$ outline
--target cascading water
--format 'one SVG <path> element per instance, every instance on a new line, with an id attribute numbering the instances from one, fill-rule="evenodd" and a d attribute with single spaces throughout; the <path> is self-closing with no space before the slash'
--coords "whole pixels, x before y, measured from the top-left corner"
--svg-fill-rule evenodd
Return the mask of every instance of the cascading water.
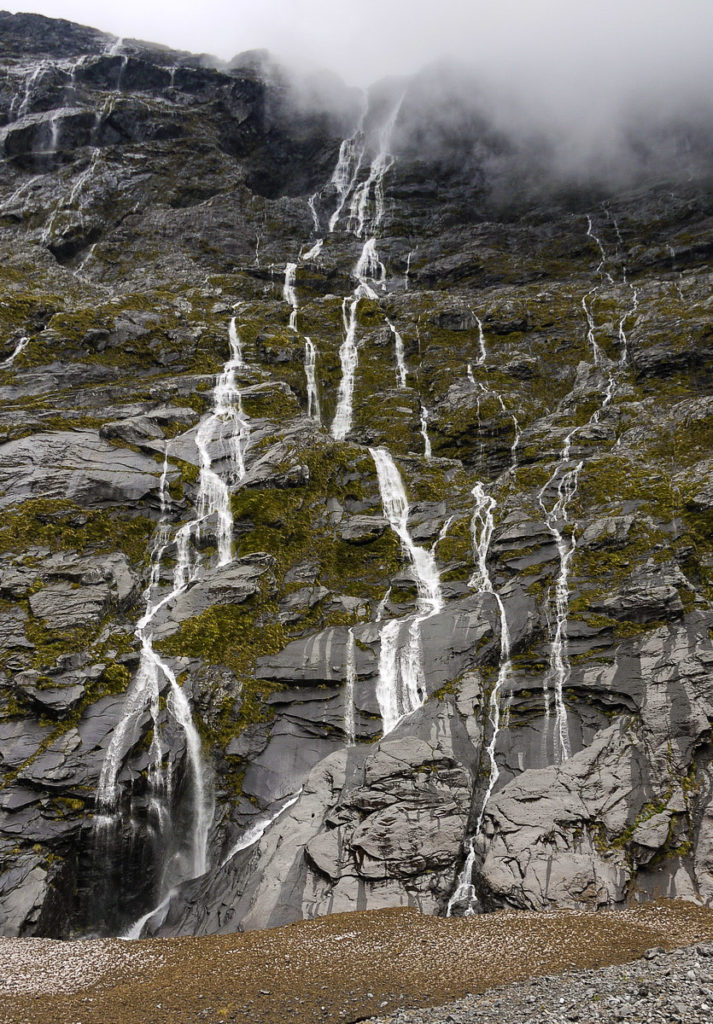
<path id="1" fill-rule="evenodd" d="M 317 257 L 321 253 L 324 243 L 323 239 L 319 238 L 309 250 L 300 257 L 302 261 L 307 262 Z"/>
<path id="2" fill-rule="evenodd" d="M 410 284 L 410 275 L 411 263 L 413 252 L 410 251 L 407 256 L 406 266 L 405 270 L 404 279 L 404 291 L 408 291 Z"/>
<path id="3" fill-rule="evenodd" d="M 553 537 L 557 548 L 560 566 L 554 589 L 554 629 L 550 645 L 549 665 L 544 684 L 546 714 L 549 714 L 549 694 L 551 686 L 554 695 L 555 711 L 554 739 L 555 757 L 560 763 L 572 756 L 566 707 L 564 703 L 564 690 L 571 671 L 568 652 L 569 573 L 576 546 L 576 535 L 568 519 L 569 506 L 577 491 L 579 478 L 585 460 L 572 461 L 571 448 L 573 439 L 581 427 L 575 427 L 567 435 L 557 464 L 551 476 L 538 495 L 545 524 Z M 586 293 L 581 302 L 587 325 L 587 341 L 591 351 L 594 366 L 608 375 L 602 403 L 589 418 L 588 425 L 596 424 L 611 403 L 616 389 L 617 375 L 610 362 L 596 339 L 592 302 L 599 288 L 598 283 Z M 601 280 L 614 285 L 614 279 L 606 267 L 607 256 L 601 239 L 595 234 L 591 217 L 587 216 L 587 236 L 595 242 L 600 254 L 600 260 L 595 271 Z M 619 366 L 625 365 L 627 356 L 627 344 L 624 328 L 627 317 L 636 311 L 638 300 L 636 289 L 630 285 L 633 300 L 632 306 L 619 321 L 619 339 L 622 346 Z"/>
<path id="4" fill-rule="evenodd" d="M 321 229 L 320 218 L 316 206 L 317 199 L 319 198 L 319 193 L 315 193 L 308 198 L 308 206 L 312 215 L 314 231 L 318 234 Z"/>
<path id="5" fill-rule="evenodd" d="M 421 405 L 420 416 L 420 430 L 424 443 L 424 457 L 429 461 L 432 457 L 432 448 L 430 438 L 428 432 L 428 425 L 429 413 L 427 408 L 423 405 Z"/>
<path id="6" fill-rule="evenodd" d="M 332 233 L 335 229 L 345 205 L 355 185 L 363 160 L 366 143 L 366 138 L 363 127 L 367 106 L 365 102 L 356 130 L 350 138 L 343 140 L 340 146 L 337 163 L 330 181 L 337 194 L 337 202 L 329 221 L 329 232 Z"/>
<path id="7" fill-rule="evenodd" d="M 339 353 L 342 372 L 338 392 L 336 409 L 331 428 L 332 437 L 336 440 L 344 440 L 351 428 L 353 409 L 353 396 L 356 369 L 358 365 L 357 326 L 357 315 L 359 302 L 363 298 L 376 299 L 377 295 L 372 285 L 381 285 L 385 276 L 385 268 L 378 258 L 373 237 L 365 243 L 353 272 L 357 280 L 357 286 L 351 298 L 344 298 L 342 306 L 342 316 L 344 331 L 344 337 Z"/>
<path id="8" fill-rule="evenodd" d="M 405 352 L 403 340 L 399 332 L 388 317 L 386 321 L 390 329 L 394 339 L 394 346 L 396 361 L 396 377 L 399 388 L 406 388 L 407 384 L 407 376 L 408 372 L 405 361 Z"/>
<path id="9" fill-rule="evenodd" d="M 285 798 L 281 803 L 277 810 L 270 814 L 260 815 L 255 822 L 246 829 L 221 862 L 220 867 L 225 866 L 237 853 L 254 845 L 261 839 L 271 825 L 276 821 L 292 806 L 296 803 L 302 793 L 302 787 L 296 793 Z"/>
<path id="10" fill-rule="evenodd" d="M 413 617 L 388 621 L 381 631 L 379 674 L 376 694 L 382 717 L 384 735 L 390 732 L 404 716 L 422 706 L 427 696 L 423 674 L 420 629 L 422 622 L 441 611 L 443 605 L 438 568 L 432 552 L 415 545 L 408 528 L 409 504 L 399 472 L 389 452 L 384 448 L 369 448 L 375 464 L 384 514 L 400 541 L 403 550 L 411 564 L 417 587 L 417 612 Z"/>
<path id="11" fill-rule="evenodd" d="M 476 380 L 473 370 L 473 365 L 477 368 L 483 366 L 487 358 L 487 349 L 482 319 L 473 312 L 478 328 L 478 337 L 479 353 L 475 363 L 468 363 L 466 370 L 467 377 L 472 386 L 477 389 L 476 414 L 479 431 L 481 426 L 480 419 L 480 400 L 489 398 L 498 403 L 502 412 L 512 420 L 514 431 L 514 438 L 510 450 L 511 462 L 510 469 L 514 470 L 517 466 L 517 454 L 521 433 L 519 421 L 515 413 L 509 411 L 506 406 L 501 394 L 491 389 L 481 381 Z"/>
<path id="12" fill-rule="evenodd" d="M 166 708 L 184 735 L 190 792 L 190 842 L 180 844 L 165 864 L 159 885 L 163 896 L 158 906 L 128 931 L 133 935 L 140 923 L 139 931 L 167 902 L 171 889 L 184 880 L 206 872 L 208 837 L 213 815 L 213 801 L 201 755 L 200 738 L 192 718 L 189 701 L 168 663 L 159 656 L 153 645 L 153 625 L 159 612 L 177 597 L 196 577 L 202 561 L 193 544 L 210 518 L 217 543 L 219 567 L 232 559 L 232 516 L 230 508 L 230 485 L 245 474 L 244 453 L 249 437 L 249 425 L 242 412 L 240 392 L 235 380 L 235 371 L 244 365 L 235 318 L 229 324 L 230 357 L 214 385 L 212 411 L 201 419 L 195 438 L 201 464 L 195 517 L 175 533 L 176 563 L 170 592 L 160 596 L 162 559 L 171 539 L 167 516 L 171 505 L 167 489 L 168 464 L 166 458 L 160 484 L 161 518 L 152 551 L 149 581 L 144 593 L 145 611 L 134 632 L 141 645 L 140 662 L 125 701 L 122 717 L 114 731 L 103 762 L 97 792 L 95 821 L 99 847 L 107 846 L 107 833 L 119 824 L 120 772 L 125 758 L 138 738 L 141 721 L 148 709 L 153 729 L 148 768 L 151 808 L 156 820 L 155 831 L 166 846 L 171 832 L 172 768 L 164 765 L 165 753 L 161 742 L 159 699 L 162 690 L 168 688 Z M 217 449 L 224 467 L 222 476 L 214 470 L 211 449 Z"/>
<path id="13" fill-rule="evenodd" d="M 479 335 L 479 341 L 480 353 L 475 365 L 478 366 L 482 365 L 485 361 L 487 357 L 487 352 L 482 321 L 476 314 L 475 318 L 477 323 Z"/>
<path id="14" fill-rule="evenodd" d="M 447 905 L 446 916 L 450 917 L 456 908 L 465 916 L 476 914 L 478 903 L 476 892 L 472 877 L 475 860 L 475 841 L 481 832 L 486 808 L 499 777 L 499 770 L 496 758 L 497 743 L 500 731 L 501 719 L 500 698 L 503 686 L 511 673 L 511 639 L 504 606 L 501 598 L 494 589 L 487 565 L 487 561 L 494 525 L 495 499 L 486 493 L 482 484 L 478 481 L 472 492 L 476 503 L 471 522 L 471 528 L 476 565 L 468 585 L 479 593 L 491 595 L 497 603 L 500 617 L 500 653 L 498 674 L 490 694 L 488 714 L 491 730 L 490 740 L 486 749 L 489 763 L 488 782 L 477 819 L 474 832 L 468 841 L 468 850 L 463 869 Z"/>
<path id="15" fill-rule="evenodd" d="M 402 94 L 381 127 L 378 134 L 378 150 L 371 164 L 366 180 L 354 188 L 349 209 L 348 228 L 358 237 L 362 237 L 366 232 L 373 233 L 381 224 L 384 214 L 384 178 L 394 163 L 394 157 L 390 150 L 392 136 L 405 94 Z"/>
<path id="16" fill-rule="evenodd" d="M 29 108 L 32 101 L 35 86 L 39 83 L 46 72 L 51 66 L 50 62 L 46 61 L 40 61 L 24 79 L 24 91 L 21 101 L 18 93 L 14 96 L 10 106 L 9 114 L 11 120 L 16 120 L 22 118 L 29 112 Z"/>
<path id="17" fill-rule="evenodd" d="M 583 464 L 581 460 L 573 466 L 569 465 L 570 433 L 567 437 L 560 460 L 553 475 L 537 496 L 543 512 L 545 524 L 555 540 L 559 558 L 560 567 L 555 586 L 555 627 L 550 646 L 549 667 L 544 683 L 546 713 L 549 713 L 549 686 L 553 687 L 555 706 L 555 727 L 554 731 L 555 757 L 559 762 L 567 761 L 571 754 L 567 713 L 564 701 L 564 689 L 570 674 L 568 651 L 569 570 L 576 546 L 576 539 L 573 529 L 568 537 L 564 532 L 568 522 L 568 507 L 577 490 L 578 478 Z M 546 497 L 555 487 L 556 499 L 551 508 L 547 508 Z"/>
<path id="18" fill-rule="evenodd" d="M 307 386 L 308 416 L 321 423 L 321 415 L 316 378 L 316 362 L 317 350 L 310 338 L 305 336 L 305 358 L 304 363 Z M 283 287 L 283 300 L 290 305 L 291 309 L 288 327 L 294 332 L 298 334 L 297 321 L 297 315 L 299 306 L 295 282 L 298 263 L 288 262 L 286 266 Z M 323 239 L 318 239 L 316 243 L 304 254 L 300 256 L 301 260 L 306 262 L 316 257 L 321 251 L 323 244 Z"/>
<path id="19" fill-rule="evenodd" d="M 307 387 L 307 393 L 308 407 L 307 412 L 308 416 L 321 423 L 321 415 L 318 389 L 316 379 L 316 371 L 317 349 L 309 337 L 305 337 L 305 359 L 304 364 Z"/>
<path id="20" fill-rule="evenodd" d="M 5 369 L 11 367 L 20 353 L 25 350 L 29 342 L 29 337 L 23 336 L 19 340 L 10 356 L 0 363 L 0 369 Z"/>
<path id="21" fill-rule="evenodd" d="M 346 648 L 345 667 L 344 713 L 344 732 L 349 746 L 353 746 L 356 740 L 355 735 L 355 710 L 354 701 L 356 678 L 356 661 L 355 640 L 353 628 L 349 628 Z"/>
<path id="22" fill-rule="evenodd" d="M 286 264 L 283 291 L 283 298 L 291 307 L 291 311 L 288 328 L 297 333 L 296 319 L 297 317 L 298 303 L 295 287 L 297 264 L 292 262 Z"/>
<path id="23" fill-rule="evenodd" d="M 354 274 L 369 298 L 377 299 L 376 287 L 385 290 L 386 270 L 384 265 L 379 258 L 376 248 L 376 239 L 372 237 L 366 241 L 354 270 Z"/>
<path id="24" fill-rule="evenodd" d="M 360 295 L 351 301 L 345 298 L 342 305 L 342 316 L 344 331 L 344 339 L 339 351 L 341 370 L 341 377 L 338 390 L 337 405 L 331 428 L 331 434 L 335 440 L 344 440 L 351 427 L 353 407 L 353 394 L 356 369 L 358 365 L 358 351 L 356 342 L 357 320 L 357 312 Z"/>

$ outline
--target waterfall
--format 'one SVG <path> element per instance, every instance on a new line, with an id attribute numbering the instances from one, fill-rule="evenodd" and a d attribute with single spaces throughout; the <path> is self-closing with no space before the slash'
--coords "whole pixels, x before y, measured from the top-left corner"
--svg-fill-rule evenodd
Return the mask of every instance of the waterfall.
<path id="1" fill-rule="evenodd" d="M 546 712 L 549 713 L 549 687 L 553 687 L 555 706 L 555 757 L 560 762 L 566 761 L 571 755 L 567 713 L 563 694 L 570 672 L 568 651 L 567 623 L 569 600 L 569 570 L 576 546 L 574 530 L 568 538 L 564 532 L 568 522 L 568 507 L 577 490 L 579 474 L 583 465 L 583 460 L 571 465 L 570 454 L 571 442 L 577 427 L 567 435 L 559 461 L 552 475 L 537 496 L 543 512 L 545 524 L 555 541 L 559 558 L 560 567 L 555 586 L 555 627 L 550 646 L 549 667 L 544 682 Z M 546 499 L 554 486 L 556 499 L 551 508 L 547 508 Z"/>
<path id="2" fill-rule="evenodd" d="M 404 278 L 404 291 L 407 291 L 409 289 L 410 281 L 410 273 L 411 263 L 413 252 L 409 250 L 407 257 L 405 273 Z"/>
<path id="3" fill-rule="evenodd" d="M 356 663 L 355 640 L 353 628 L 349 628 L 346 650 L 345 665 L 344 714 L 344 730 L 348 746 L 352 746 L 356 743 L 355 734 L 355 712 L 354 699 L 356 679 Z"/>
<path id="4" fill-rule="evenodd" d="M 509 411 L 506 406 L 501 394 L 491 389 L 485 384 L 475 378 L 473 371 L 473 366 L 480 367 L 485 363 L 487 356 L 487 350 L 482 320 L 473 312 L 478 328 L 478 337 L 479 353 L 475 363 L 468 363 L 466 370 L 467 377 L 472 386 L 477 389 L 478 393 L 476 404 L 476 413 L 479 431 L 481 426 L 480 417 L 480 404 L 481 398 L 491 398 L 498 403 L 502 412 L 511 419 L 514 430 L 514 437 L 510 449 L 510 468 L 512 472 L 517 466 L 517 453 L 521 436 L 521 430 L 518 418 L 515 413 Z"/>
<path id="5" fill-rule="evenodd" d="M 365 242 L 360 256 L 354 269 L 354 274 L 362 287 L 366 292 L 369 298 L 377 299 L 376 293 L 370 284 L 385 290 L 386 268 L 379 258 L 376 248 L 376 241 L 373 236 Z"/>
<path id="6" fill-rule="evenodd" d="M 409 504 L 399 472 L 389 452 L 384 448 L 369 448 L 375 464 L 384 514 L 401 542 L 402 549 L 410 561 L 417 586 L 417 611 L 415 616 L 402 620 L 390 620 L 382 627 L 379 666 L 379 677 L 376 694 L 382 717 L 384 735 L 390 732 L 403 717 L 423 705 L 427 696 L 423 673 L 420 630 L 422 622 L 441 611 L 443 605 L 438 568 L 433 553 L 415 544 L 408 529 Z"/>
<path id="7" fill-rule="evenodd" d="M 353 272 L 357 280 L 357 286 L 350 299 L 345 297 L 342 306 L 342 316 L 344 331 L 344 339 L 339 351 L 341 367 L 341 378 L 338 390 L 337 405 L 331 428 L 332 437 L 336 440 L 344 440 L 351 428 L 353 409 L 353 395 L 356 369 L 358 365 L 358 350 L 356 338 L 358 303 L 363 298 L 377 299 L 376 293 L 369 283 L 381 284 L 385 275 L 385 269 L 378 257 L 375 246 L 375 241 L 372 237 L 365 243 Z"/>
<path id="8" fill-rule="evenodd" d="M 355 185 L 363 160 L 366 142 L 363 126 L 366 114 L 367 106 L 365 102 L 356 130 L 352 136 L 341 143 L 337 162 L 330 181 L 337 194 L 337 203 L 329 221 L 329 233 L 334 231 L 345 204 Z"/>
<path id="9" fill-rule="evenodd" d="M 302 787 L 296 793 L 284 799 L 277 810 L 270 814 L 260 815 L 254 823 L 250 825 L 233 846 L 221 862 L 220 867 L 224 867 L 237 853 L 254 845 L 260 840 L 271 825 L 286 811 L 297 802 L 302 793 Z"/>
<path id="10" fill-rule="evenodd" d="M 145 927 L 149 922 L 152 922 L 152 929 L 159 928 L 164 922 L 166 918 L 171 900 L 177 890 L 174 888 L 170 888 L 159 904 L 144 914 L 128 928 L 118 938 L 125 940 L 137 940 L 141 937 Z"/>
<path id="11" fill-rule="evenodd" d="M 317 257 L 321 252 L 324 243 L 322 238 L 319 238 L 309 250 L 301 256 L 302 261 L 307 262 Z"/>
<path id="12" fill-rule="evenodd" d="M 511 416 L 514 428 L 514 439 L 510 449 L 511 459 L 511 470 L 516 470 L 518 463 L 518 458 L 517 454 L 521 436 L 521 430 L 518 418 L 513 412 Z"/>
<path id="13" fill-rule="evenodd" d="M 17 95 L 12 100 L 9 112 L 10 118 L 16 120 L 21 118 L 28 113 L 30 104 L 32 100 L 35 85 L 38 84 L 45 73 L 51 66 L 50 62 L 42 60 L 33 69 L 30 74 L 25 76 L 24 87 L 24 94 L 15 113 L 15 106 L 18 98 Z"/>
<path id="14" fill-rule="evenodd" d="M 487 352 L 482 321 L 477 315 L 476 319 L 479 335 L 479 343 L 480 353 L 475 365 L 480 367 L 485 361 L 487 356 Z M 472 375 L 472 368 L 471 373 Z"/>
<path id="15" fill-rule="evenodd" d="M 242 411 L 241 394 L 235 380 L 235 371 L 244 367 L 240 340 L 237 330 L 236 317 L 232 317 L 229 328 L 230 356 L 217 380 L 213 393 L 213 411 L 201 420 L 195 438 L 200 460 L 200 471 L 197 518 L 179 531 L 184 544 L 191 534 L 200 537 L 202 523 L 211 516 L 217 516 L 218 565 L 224 565 L 232 560 L 232 536 L 233 522 L 230 504 L 230 486 L 245 475 L 244 455 L 249 439 L 249 424 Z M 214 470 L 211 449 L 216 444 L 222 458 L 227 458 L 228 465 L 225 477 Z M 184 583 L 190 582 L 188 576 L 183 575 Z"/>
<path id="16" fill-rule="evenodd" d="M 319 197 L 319 193 L 315 193 L 308 198 L 308 206 L 312 215 L 314 231 L 318 234 L 321 229 L 319 215 L 316 208 L 316 202 Z"/>
<path id="17" fill-rule="evenodd" d="M 495 499 L 486 493 L 482 483 L 478 482 L 471 492 L 476 502 L 471 522 L 471 529 L 476 566 L 468 584 L 479 593 L 491 595 L 497 603 L 500 617 L 500 650 L 498 675 L 490 693 L 488 715 L 491 730 L 490 739 L 486 749 L 489 765 L 488 781 L 477 818 L 474 832 L 468 841 L 468 851 L 462 871 L 447 905 L 446 916 L 451 917 L 454 909 L 464 907 L 463 916 L 470 916 L 477 912 L 478 901 L 472 876 L 475 860 L 475 841 L 481 832 L 486 808 L 499 777 L 499 770 L 496 758 L 497 743 L 500 731 L 500 694 L 512 670 L 510 634 L 503 601 L 494 589 L 487 565 L 487 561 L 494 525 Z"/>
<path id="18" fill-rule="evenodd" d="M 349 207 L 348 228 L 359 237 L 363 237 L 365 231 L 374 232 L 382 222 L 384 213 L 384 178 L 393 165 L 395 159 L 390 150 L 392 134 L 405 96 L 405 92 L 400 97 L 380 129 L 378 135 L 378 151 L 371 164 L 366 180 L 354 189 Z"/>
<path id="19" fill-rule="evenodd" d="M 309 337 L 305 337 L 305 359 L 304 364 L 307 387 L 307 393 L 308 407 L 307 412 L 308 416 L 321 423 L 321 418 L 320 405 L 317 385 L 316 380 L 316 367 L 317 349 Z"/>
<path id="20" fill-rule="evenodd" d="M 554 629 L 550 646 L 549 664 L 544 683 L 546 713 L 549 713 L 549 690 L 553 689 L 555 708 L 555 724 L 554 731 L 555 757 L 561 762 L 571 757 L 571 750 L 567 715 L 563 693 L 571 672 L 568 651 L 569 572 L 576 547 L 576 535 L 573 529 L 567 531 L 569 507 L 577 491 L 579 478 L 585 460 L 574 462 L 570 457 L 571 443 L 580 427 L 575 427 L 567 434 L 557 466 L 538 496 L 546 527 L 554 538 L 558 553 L 560 566 L 554 589 Z M 597 423 L 612 401 L 617 385 L 616 373 L 612 371 L 610 362 L 596 340 L 592 301 L 599 288 L 598 283 L 584 295 L 581 301 L 587 326 L 586 335 L 594 366 L 606 372 L 608 379 L 601 404 L 589 418 L 588 425 Z M 628 284 L 632 294 L 632 304 L 618 321 L 618 336 L 621 346 L 619 368 L 626 364 L 628 347 L 625 331 L 625 323 L 628 316 L 635 315 L 638 307 L 638 294 L 636 288 L 627 282 L 624 269 L 624 281 Z M 605 266 L 607 258 L 603 243 L 594 232 L 592 217 L 586 216 L 587 236 L 596 243 L 601 258 L 594 272 L 614 285 L 614 279 Z M 547 499 L 554 491 L 554 500 L 549 507 Z M 618 225 L 614 222 L 617 238 L 621 241 Z"/>
<path id="21" fill-rule="evenodd" d="M 600 238 L 594 234 L 592 219 L 588 214 L 586 217 L 587 223 L 587 236 L 594 241 L 600 250 L 601 258 L 595 272 L 602 276 L 606 276 L 610 284 L 615 284 L 611 274 L 606 268 L 607 256 Z"/>
<path id="22" fill-rule="evenodd" d="M 308 416 L 321 423 L 321 415 L 316 378 L 316 362 L 317 350 L 310 338 L 305 336 L 305 357 L 304 364 L 307 386 Z M 297 323 L 298 301 L 295 283 L 296 279 L 297 263 L 291 262 L 286 264 L 283 288 L 283 298 L 291 307 L 289 322 L 289 329 L 298 334 Z M 323 239 L 319 239 L 301 258 L 304 262 L 317 256 L 321 250 L 323 243 Z M 354 324 L 354 333 L 357 325 Z"/>
<path id="23" fill-rule="evenodd" d="M 619 321 L 618 328 L 618 337 L 621 345 L 620 360 L 620 366 L 623 367 L 628 363 L 628 340 L 625 329 L 626 321 L 631 317 L 637 317 L 638 311 L 638 291 L 636 287 L 628 283 L 631 292 L 632 298 L 631 306 L 624 312 Z M 682 300 L 682 295 L 680 295 L 680 284 L 679 287 L 679 296 Z"/>
<path id="24" fill-rule="evenodd" d="M 29 342 L 29 337 L 23 336 L 19 340 L 10 356 L 0 363 L 0 369 L 6 369 L 13 365 L 14 361 L 20 353 L 26 349 Z"/>
<path id="25" fill-rule="evenodd" d="M 292 308 L 289 321 L 289 327 L 292 331 L 297 332 L 296 319 L 297 317 L 298 303 L 295 287 L 297 264 L 292 262 L 286 264 L 283 291 L 283 298 Z"/>
<path id="26" fill-rule="evenodd" d="M 421 405 L 420 418 L 420 430 L 424 443 L 424 457 L 429 461 L 432 457 L 432 450 L 430 438 L 428 432 L 428 425 L 429 413 L 427 409 L 424 405 Z"/>
<path id="27" fill-rule="evenodd" d="M 398 387 L 404 389 L 407 385 L 407 374 L 408 372 L 405 361 L 405 353 L 403 340 L 399 332 L 390 320 L 386 317 L 386 321 L 393 335 L 396 360 L 396 376 Z"/>
<path id="28" fill-rule="evenodd" d="M 350 301 L 345 297 L 342 306 L 342 317 L 344 329 L 344 339 L 339 351 L 341 367 L 341 377 L 338 390 L 337 405 L 331 429 L 331 434 L 335 440 L 344 440 L 351 427 L 355 372 L 358 364 L 358 351 L 356 341 L 358 297 Z"/>
<path id="29" fill-rule="evenodd" d="M 153 734 L 148 760 L 148 778 L 152 794 L 151 806 L 159 821 L 158 832 L 163 836 L 169 828 L 172 790 L 172 766 L 164 767 L 164 751 L 160 736 L 159 696 L 162 689 L 169 688 L 166 709 L 184 734 L 190 788 L 191 825 L 189 850 L 170 858 L 162 874 L 161 887 L 164 893 L 182 881 L 206 872 L 208 837 L 213 815 L 213 801 L 202 760 L 200 738 L 192 718 L 189 702 L 169 665 L 159 655 L 153 647 L 153 624 L 157 614 L 179 595 L 196 577 L 202 561 L 192 541 L 199 537 L 202 523 L 214 516 L 219 565 L 227 564 L 232 558 L 232 516 L 230 508 L 230 484 L 244 475 L 244 451 L 248 441 L 249 425 L 242 412 L 240 392 L 235 381 L 235 370 L 244 366 L 239 335 L 234 317 L 229 324 L 230 357 L 216 380 L 211 411 L 201 419 L 195 438 L 201 464 L 195 517 L 175 532 L 176 562 L 170 591 L 160 596 L 162 561 L 171 537 L 167 518 L 171 502 L 167 490 L 168 461 L 165 456 L 160 485 L 161 518 L 151 552 L 151 570 L 144 594 L 145 610 L 134 631 L 141 647 L 139 666 L 126 696 L 121 720 L 117 723 L 105 755 L 97 790 L 95 823 L 100 836 L 117 822 L 120 788 L 118 778 L 124 759 L 135 743 L 140 722 L 148 708 Z M 213 468 L 210 450 L 216 445 L 226 466 L 221 477 Z M 156 912 L 152 910 L 141 926 Z"/>

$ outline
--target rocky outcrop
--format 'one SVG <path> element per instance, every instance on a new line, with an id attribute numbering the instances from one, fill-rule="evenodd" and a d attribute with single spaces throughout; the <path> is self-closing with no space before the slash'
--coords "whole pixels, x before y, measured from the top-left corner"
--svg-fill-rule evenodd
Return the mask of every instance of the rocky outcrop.
<path id="1" fill-rule="evenodd" d="M 639 125 L 626 173 L 611 184 L 590 167 L 586 186 L 549 162 L 547 146 L 517 139 L 493 119 L 479 85 L 436 71 L 373 87 L 360 133 L 361 97 L 331 78 L 322 90 L 255 52 L 224 64 L 29 15 L 0 14 L 0 128 L 6 171 L 0 191 L 0 779 L 0 923 L 6 935 L 116 933 L 143 916 L 145 930 L 167 934 L 262 927 L 341 910 L 412 904 L 431 914 L 464 909 L 598 907 L 659 895 L 713 901 L 713 693 L 709 684 L 713 622 L 711 292 L 709 129 L 681 121 L 676 159 L 647 167 Z M 383 480 L 385 451 L 403 490 Z"/>

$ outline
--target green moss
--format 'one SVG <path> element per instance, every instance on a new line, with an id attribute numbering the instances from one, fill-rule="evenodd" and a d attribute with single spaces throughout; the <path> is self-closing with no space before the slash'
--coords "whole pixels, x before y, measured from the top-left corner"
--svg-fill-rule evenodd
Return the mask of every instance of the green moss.
<path id="1" fill-rule="evenodd" d="M 275 622 L 256 621 L 254 602 L 247 602 L 240 605 L 214 605 L 199 615 L 183 622 L 177 632 L 161 642 L 160 648 L 164 653 L 174 656 L 199 657 L 211 664 L 228 666 L 241 681 L 258 656 L 277 652 L 285 645 L 286 637 L 282 626 Z M 276 607 L 264 606 L 264 611 L 276 614 Z"/>
<path id="2" fill-rule="evenodd" d="M 67 499 L 30 499 L 17 508 L 5 509 L 0 525 L 0 553 L 13 552 L 22 553 L 35 546 L 46 547 L 53 551 L 69 550 L 81 554 L 90 551 L 123 551 L 134 565 L 146 563 L 150 537 L 155 525 L 147 518 L 128 514 L 123 511 L 97 511 L 84 509 Z"/>

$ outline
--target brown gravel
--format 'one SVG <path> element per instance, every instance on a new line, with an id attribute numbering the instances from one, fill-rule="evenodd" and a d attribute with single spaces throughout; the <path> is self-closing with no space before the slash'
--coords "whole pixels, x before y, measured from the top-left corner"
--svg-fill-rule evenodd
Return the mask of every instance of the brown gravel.
<path id="1" fill-rule="evenodd" d="M 601 912 L 500 913 L 465 919 L 428 918 L 413 910 L 399 909 L 342 914 L 262 932 L 195 938 L 63 942 L 35 939 L 0 939 L 0 1023 L 14 1024 L 187 1024 L 249 1021 L 260 1024 L 351 1022 L 401 1007 L 433 1006 L 464 995 L 537 975 L 624 962 L 657 945 L 672 949 L 702 940 L 713 941 L 713 911 L 684 902 L 664 902 L 625 910 Z"/>

